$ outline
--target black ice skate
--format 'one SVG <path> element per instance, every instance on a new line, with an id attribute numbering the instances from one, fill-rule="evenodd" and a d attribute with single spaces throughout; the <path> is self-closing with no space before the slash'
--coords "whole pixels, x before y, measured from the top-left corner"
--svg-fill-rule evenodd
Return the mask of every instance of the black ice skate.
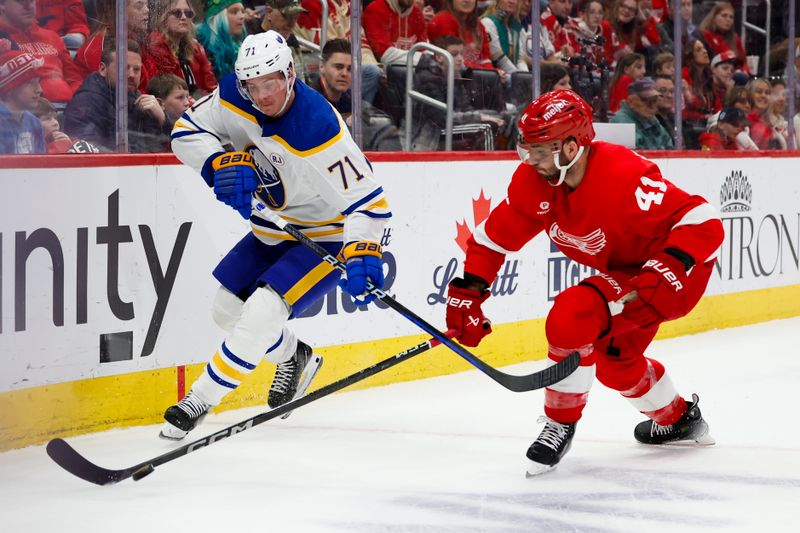
<path id="1" fill-rule="evenodd" d="M 312 353 L 312 348 L 298 339 L 295 354 L 288 361 L 278 364 L 274 378 L 268 394 L 268 406 L 274 409 L 296 398 L 303 396 L 322 364 L 322 357 Z M 288 418 L 292 411 L 283 414 L 282 419 Z"/>
<path id="2" fill-rule="evenodd" d="M 635 427 L 634 436 L 638 442 L 651 445 L 670 444 L 686 444 L 713 445 L 716 441 L 710 436 L 708 425 L 702 417 L 698 404 L 699 398 L 697 394 L 692 394 L 692 402 L 687 402 L 688 410 L 676 423 L 670 425 L 662 426 L 651 420 L 641 422 Z"/>
<path id="3" fill-rule="evenodd" d="M 168 408 L 164 414 L 164 418 L 166 422 L 162 428 L 159 435 L 162 439 L 171 440 L 181 440 L 193 429 L 201 422 L 212 407 L 199 398 L 191 390 L 179 403 Z"/>
<path id="4" fill-rule="evenodd" d="M 533 477 L 553 470 L 570 448 L 577 423 L 562 424 L 544 416 L 539 418 L 538 422 L 545 422 L 545 426 L 538 437 L 529 448 L 526 455 L 529 460 L 526 477 Z"/>

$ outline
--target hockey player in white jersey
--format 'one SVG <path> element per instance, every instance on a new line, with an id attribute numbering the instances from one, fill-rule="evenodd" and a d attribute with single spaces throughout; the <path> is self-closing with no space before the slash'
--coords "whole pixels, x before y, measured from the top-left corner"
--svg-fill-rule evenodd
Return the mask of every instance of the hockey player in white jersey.
<path id="1" fill-rule="evenodd" d="M 342 288 L 365 304 L 374 298 L 365 292 L 368 280 L 380 289 L 384 284 L 380 240 L 386 220 L 391 216 L 382 188 L 374 181 L 370 163 L 352 139 L 341 117 L 323 97 L 296 78 L 291 51 L 280 33 L 271 31 L 246 37 L 239 51 L 234 72 L 223 78 L 216 90 L 190 108 L 176 123 L 172 133 L 172 149 L 181 161 L 197 170 L 218 198 L 250 221 L 251 231 L 225 256 L 213 272 L 221 285 L 213 305 L 214 319 L 228 334 L 186 397 L 166 411 L 161 437 L 181 440 L 213 406 L 240 384 L 264 357 L 278 365 L 267 401 L 274 408 L 293 399 L 302 375 L 306 387 L 322 360 L 285 325 L 335 286 L 340 274 L 261 215 L 264 210 L 275 211 L 333 254 L 341 254 L 346 264 L 346 278 L 340 281 Z M 236 151 L 225 151 L 228 144 Z"/>

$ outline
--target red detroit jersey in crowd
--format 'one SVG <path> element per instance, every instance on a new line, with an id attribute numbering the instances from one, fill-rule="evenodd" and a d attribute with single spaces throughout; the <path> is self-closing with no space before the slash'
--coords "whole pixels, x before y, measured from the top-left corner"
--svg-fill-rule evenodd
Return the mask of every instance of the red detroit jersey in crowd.
<path id="1" fill-rule="evenodd" d="M 722 238 L 721 229 L 715 209 L 702 197 L 688 194 L 663 178 L 656 164 L 621 146 L 595 141 L 590 144 L 586 172 L 578 187 L 572 191 L 565 185 L 553 188 L 531 165 L 520 164 L 512 178 L 506 199 L 492 211 L 485 223 L 477 228 L 468 242 L 465 272 L 478 276 L 491 283 L 503 262 L 505 254 L 517 251 L 543 230 L 565 255 L 580 263 L 626 280 L 637 274 L 645 261 L 667 248 L 677 248 L 689 254 L 699 266 L 715 258 Z"/>

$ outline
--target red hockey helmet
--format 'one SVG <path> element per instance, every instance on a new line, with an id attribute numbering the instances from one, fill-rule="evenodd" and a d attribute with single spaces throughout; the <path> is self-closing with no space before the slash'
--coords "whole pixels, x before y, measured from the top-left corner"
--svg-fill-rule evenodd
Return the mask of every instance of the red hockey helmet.
<path id="1" fill-rule="evenodd" d="M 579 146 L 588 146 L 595 136 L 595 132 L 592 124 L 592 109 L 578 94 L 570 90 L 558 90 L 543 94 L 533 101 L 526 109 L 519 119 L 518 126 L 522 142 L 526 144 L 537 144 L 564 140 L 570 137 L 575 138 Z"/>

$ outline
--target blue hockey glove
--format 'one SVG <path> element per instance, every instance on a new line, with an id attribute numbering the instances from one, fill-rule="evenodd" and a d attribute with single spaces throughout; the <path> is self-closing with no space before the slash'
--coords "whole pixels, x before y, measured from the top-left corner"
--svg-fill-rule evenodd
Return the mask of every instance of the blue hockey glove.
<path id="1" fill-rule="evenodd" d="M 211 163 L 214 170 L 214 191 L 218 200 L 235 209 L 244 219 L 250 219 L 252 194 L 258 186 L 259 180 L 251 155 L 244 152 L 227 152 L 216 157 Z"/>
<path id="2" fill-rule="evenodd" d="M 353 297 L 355 302 L 359 305 L 365 305 L 375 300 L 375 296 L 367 293 L 367 283 L 368 279 L 378 290 L 384 287 L 384 276 L 381 258 L 382 251 L 379 243 L 366 241 L 348 243 L 342 252 L 346 266 L 346 278 L 339 280 L 339 286 Z"/>

